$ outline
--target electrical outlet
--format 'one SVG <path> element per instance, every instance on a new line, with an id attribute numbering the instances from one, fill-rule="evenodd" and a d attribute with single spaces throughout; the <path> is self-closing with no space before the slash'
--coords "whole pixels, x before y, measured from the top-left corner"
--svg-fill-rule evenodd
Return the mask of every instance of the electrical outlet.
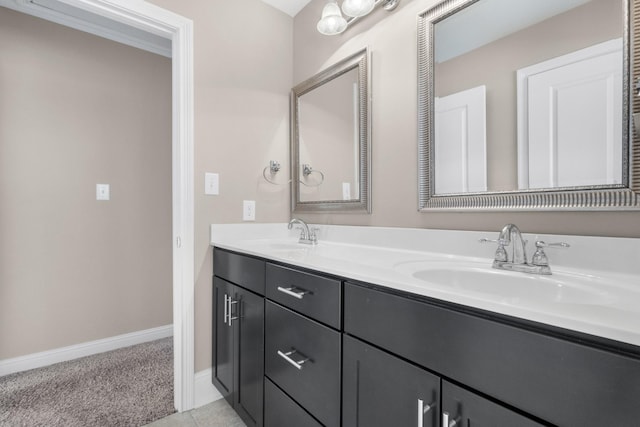
<path id="1" fill-rule="evenodd" d="M 343 200 L 351 200 L 351 196 L 350 183 L 348 182 L 343 182 L 342 184 Z"/>
<path id="2" fill-rule="evenodd" d="M 243 203 L 243 221 L 255 221 L 255 212 L 256 208 L 255 201 L 251 200 L 244 200 Z"/>
<path id="3" fill-rule="evenodd" d="M 105 201 L 110 200 L 110 188 L 109 184 L 96 184 L 96 200 L 98 200 Z"/>
<path id="4" fill-rule="evenodd" d="M 205 195 L 219 195 L 219 175 L 216 173 L 205 173 Z"/>

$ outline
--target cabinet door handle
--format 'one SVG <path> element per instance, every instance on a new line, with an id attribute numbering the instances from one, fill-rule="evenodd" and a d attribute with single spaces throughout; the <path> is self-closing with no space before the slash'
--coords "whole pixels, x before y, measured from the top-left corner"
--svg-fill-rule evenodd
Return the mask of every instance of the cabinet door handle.
<path id="1" fill-rule="evenodd" d="M 298 352 L 298 350 L 293 349 L 290 351 L 285 353 L 279 350 L 277 352 L 278 355 L 284 359 L 289 363 L 298 369 L 300 370 L 304 367 L 302 365 L 310 359 L 302 354 L 303 353 Z M 296 361 L 291 358 L 290 356 L 294 354 L 296 353 L 302 357 L 301 359 Z"/>
<path id="2" fill-rule="evenodd" d="M 306 290 L 305 290 L 295 287 L 295 286 L 287 288 L 282 287 L 278 286 L 277 290 L 290 296 L 292 296 L 298 299 L 303 299 L 304 295 L 308 294 L 311 292 Z"/>
<path id="3" fill-rule="evenodd" d="M 225 324 L 226 325 L 228 321 L 227 322 L 228 312 L 228 298 L 227 294 L 224 294 L 224 313 L 223 324 Z"/>
<path id="4" fill-rule="evenodd" d="M 232 317 L 232 305 L 234 304 L 238 304 L 239 301 L 233 301 L 232 297 L 230 296 L 229 295 L 228 302 L 228 326 L 232 327 L 232 321 L 237 319 L 240 317 L 238 316 Z"/>
<path id="5" fill-rule="evenodd" d="M 453 427 L 457 425 L 457 420 L 455 419 L 450 421 L 449 418 L 450 416 L 448 412 L 443 412 L 442 415 L 442 427 Z"/>
<path id="6" fill-rule="evenodd" d="M 435 405 L 435 401 L 430 404 L 425 404 L 425 403 L 422 399 L 418 399 L 418 427 L 423 427 L 424 425 L 424 415 L 427 414 Z"/>

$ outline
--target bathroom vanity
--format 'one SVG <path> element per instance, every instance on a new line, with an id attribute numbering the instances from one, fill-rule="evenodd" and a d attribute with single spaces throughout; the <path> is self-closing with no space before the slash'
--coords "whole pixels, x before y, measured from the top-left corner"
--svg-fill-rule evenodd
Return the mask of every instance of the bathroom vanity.
<path id="1" fill-rule="evenodd" d="M 463 286 L 443 290 L 443 285 L 419 279 L 424 271 L 433 271 L 436 277 L 444 264 L 455 270 L 457 265 L 473 262 L 486 263 L 491 274 L 491 249 L 478 244 L 477 237 L 487 233 L 393 230 L 370 227 L 324 227 L 317 246 L 298 245 L 292 234 L 283 239 L 268 238 L 270 232 L 286 225 L 263 225 L 270 231 L 247 238 L 246 226 L 211 226 L 214 249 L 213 382 L 249 426 L 446 426 L 631 426 L 640 423 L 640 316 L 631 306 L 639 291 L 624 286 L 619 290 L 626 301 L 617 301 L 610 288 L 599 288 L 596 275 L 589 271 L 594 300 L 572 288 L 572 283 L 560 284 L 553 296 L 523 293 L 490 296 Z M 477 244 L 466 253 L 451 255 L 451 249 L 463 239 Z M 401 249 L 394 242 L 407 241 L 407 235 L 389 239 L 388 233 L 418 233 Z M 442 252 L 415 251 L 415 245 L 427 246 L 442 243 Z M 557 265 L 556 281 L 565 279 L 564 266 Z M 525 285 L 545 287 L 547 282 L 534 278 Z M 572 249 L 580 252 L 586 238 L 578 238 Z M 366 246 L 346 242 L 357 234 Z M 385 247 L 373 245 L 377 238 L 388 243 Z M 469 257 L 470 253 L 488 255 L 487 259 Z M 428 244 L 420 233 L 431 233 Z M 565 254 L 564 260 L 570 265 L 573 259 Z M 464 283 L 464 275 L 453 279 Z"/>

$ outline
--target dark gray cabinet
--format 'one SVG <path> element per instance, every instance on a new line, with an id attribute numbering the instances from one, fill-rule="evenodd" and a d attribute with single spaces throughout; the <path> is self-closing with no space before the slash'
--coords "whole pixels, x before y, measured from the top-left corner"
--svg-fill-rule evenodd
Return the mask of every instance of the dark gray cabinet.
<path id="1" fill-rule="evenodd" d="M 263 427 L 264 367 L 264 297 L 216 275 L 213 279 L 213 305 L 212 382 L 249 427 Z M 264 275 L 264 263 L 252 258 L 217 250 L 215 256 L 222 254 L 218 259 L 214 258 L 214 263 L 218 270 L 214 270 L 216 274 L 223 274 L 227 277 L 251 281 L 251 277 L 260 274 Z M 249 265 L 248 269 L 236 268 L 236 273 L 228 274 L 230 266 Z M 252 288 L 261 288 L 254 283 Z M 257 266 L 258 273 L 254 272 Z"/>
<path id="2" fill-rule="evenodd" d="M 233 328 L 229 327 L 227 319 L 228 301 L 228 296 L 232 295 L 235 287 L 228 282 L 222 279 L 213 277 L 213 308 L 214 312 L 213 323 L 213 336 L 212 349 L 213 353 L 212 368 L 212 379 L 215 386 L 229 403 L 233 406 L 234 374 L 234 348 L 235 350 Z"/>
<path id="3" fill-rule="evenodd" d="M 213 382 L 249 426 L 280 427 L 362 427 L 393 426 L 444 427 L 631 426 L 640 425 L 640 352 L 639 348 L 562 329 L 363 283 L 345 283 L 340 278 L 215 248 L 214 253 Z"/>
<path id="4" fill-rule="evenodd" d="M 531 330 L 505 319 L 468 313 L 450 306 L 355 284 L 346 283 L 344 293 L 344 326 L 345 332 L 384 349 L 455 382 L 511 407 L 558 426 L 589 426 L 598 427 L 606 425 L 624 426 L 639 425 L 640 415 L 640 359 L 555 336 L 543 330 Z"/>
<path id="5" fill-rule="evenodd" d="M 442 426 L 504 427 L 542 427 L 543 425 L 478 395 L 448 382 L 443 380 L 442 383 Z"/>
<path id="6" fill-rule="evenodd" d="M 333 328 L 340 329 L 341 323 L 341 300 L 342 288 L 340 280 L 334 279 L 273 264 L 267 263 L 266 268 L 266 297 L 308 317 L 328 325 Z"/>
<path id="7" fill-rule="evenodd" d="M 261 295 L 265 295 L 265 261 L 261 259 L 247 256 L 224 250 L 215 247 L 214 252 L 214 275 L 225 279 L 232 283 L 242 286 L 244 288 Z"/>
<path id="8" fill-rule="evenodd" d="M 248 426 L 263 426 L 264 326 L 264 298 L 220 278 L 214 276 L 214 305 L 216 312 L 213 325 L 215 333 L 213 345 L 213 381 L 225 398 L 234 408 Z"/>
<path id="9" fill-rule="evenodd" d="M 315 421 L 327 427 L 339 427 L 341 422 L 341 377 L 342 343 L 341 330 L 342 280 L 335 278 L 267 262 L 265 287 L 267 300 L 265 304 L 265 375 L 281 393 L 273 392 L 283 410 L 291 411 L 290 415 L 280 415 L 290 421 L 280 425 L 274 424 L 274 417 L 270 415 L 268 427 L 297 426 L 292 419 L 303 419 L 304 425 L 312 425 Z"/>
<path id="10" fill-rule="evenodd" d="M 265 379 L 265 427 L 284 427 L 288 426 L 297 427 L 321 427 L 323 426 L 299 405 L 288 396 L 272 382 L 268 379 Z"/>
<path id="11" fill-rule="evenodd" d="M 358 427 L 387 427 L 392 426 L 423 427 L 437 427 L 440 401 L 440 378 L 424 370 L 349 336 L 344 335 L 343 343 L 343 426 Z"/>
<path id="12" fill-rule="evenodd" d="M 542 427 L 543 425 L 465 389 L 454 385 L 423 369 L 386 352 L 349 336 L 344 335 L 343 388 L 343 426 L 356 427 L 386 427 L 394 425 L 412 427 L 466 426 L 491 427 Z"/>
<path id="13" fill-rule="evenodd" d="M 337 427 L 340 423 L 341 333 L 267 300 L 266 306 L 265 371 L 267 376 L 305 409 L 326 426 Z"/>

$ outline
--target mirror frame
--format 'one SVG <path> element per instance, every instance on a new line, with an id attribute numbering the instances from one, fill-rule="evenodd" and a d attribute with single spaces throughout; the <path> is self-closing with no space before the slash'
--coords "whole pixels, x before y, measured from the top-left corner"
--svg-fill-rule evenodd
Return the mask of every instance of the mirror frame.
<path id="1" fill-rule="evenodd" d="M 291 92 L 290 101 L 290 124 L 291 180 L 291 206 L 292 212 L 362 212 L 371 213 L 370 181 L 371 177 L 371 155 L 370 144 L 371 140 L 370 123 L 370 53 L 367 47 L 329 67 L 294 87 Z M 359 181 L 359 194 L 357 199 L 348 200 L 300 201 L 300 195 L 299 122 L 299 97 L 333 80 L 354 69 L 358 69 L 359 103 L 359 169 L 358 173 Z"/>
<path id="2" fill-rule="evenodd" d="M 434 42 L 435 24 L 462 9 L 480 0 L 446 0 L 420 14 L 418 18 L 418 167 L 419 211 L 425 212 L 437 210 L 444 211 L 525 211 L 540 210 L 573 211 L 640 210 L 640 138 L 632 129 L 632 114 L 640 112 L 640 96 L 635 96 L 630 83 L 640 78 L 640 28 L 633 32 L 633 41 L 630 23 L 640 20 L 640 2 L 623 0 L 624 17 L 623 40 L 623 138 L 622 184 L 586 187 L 499 191 L 494 192 L 446 194 L 441 195 L 435 194 L 434 175 L 434 116 Z"/>

